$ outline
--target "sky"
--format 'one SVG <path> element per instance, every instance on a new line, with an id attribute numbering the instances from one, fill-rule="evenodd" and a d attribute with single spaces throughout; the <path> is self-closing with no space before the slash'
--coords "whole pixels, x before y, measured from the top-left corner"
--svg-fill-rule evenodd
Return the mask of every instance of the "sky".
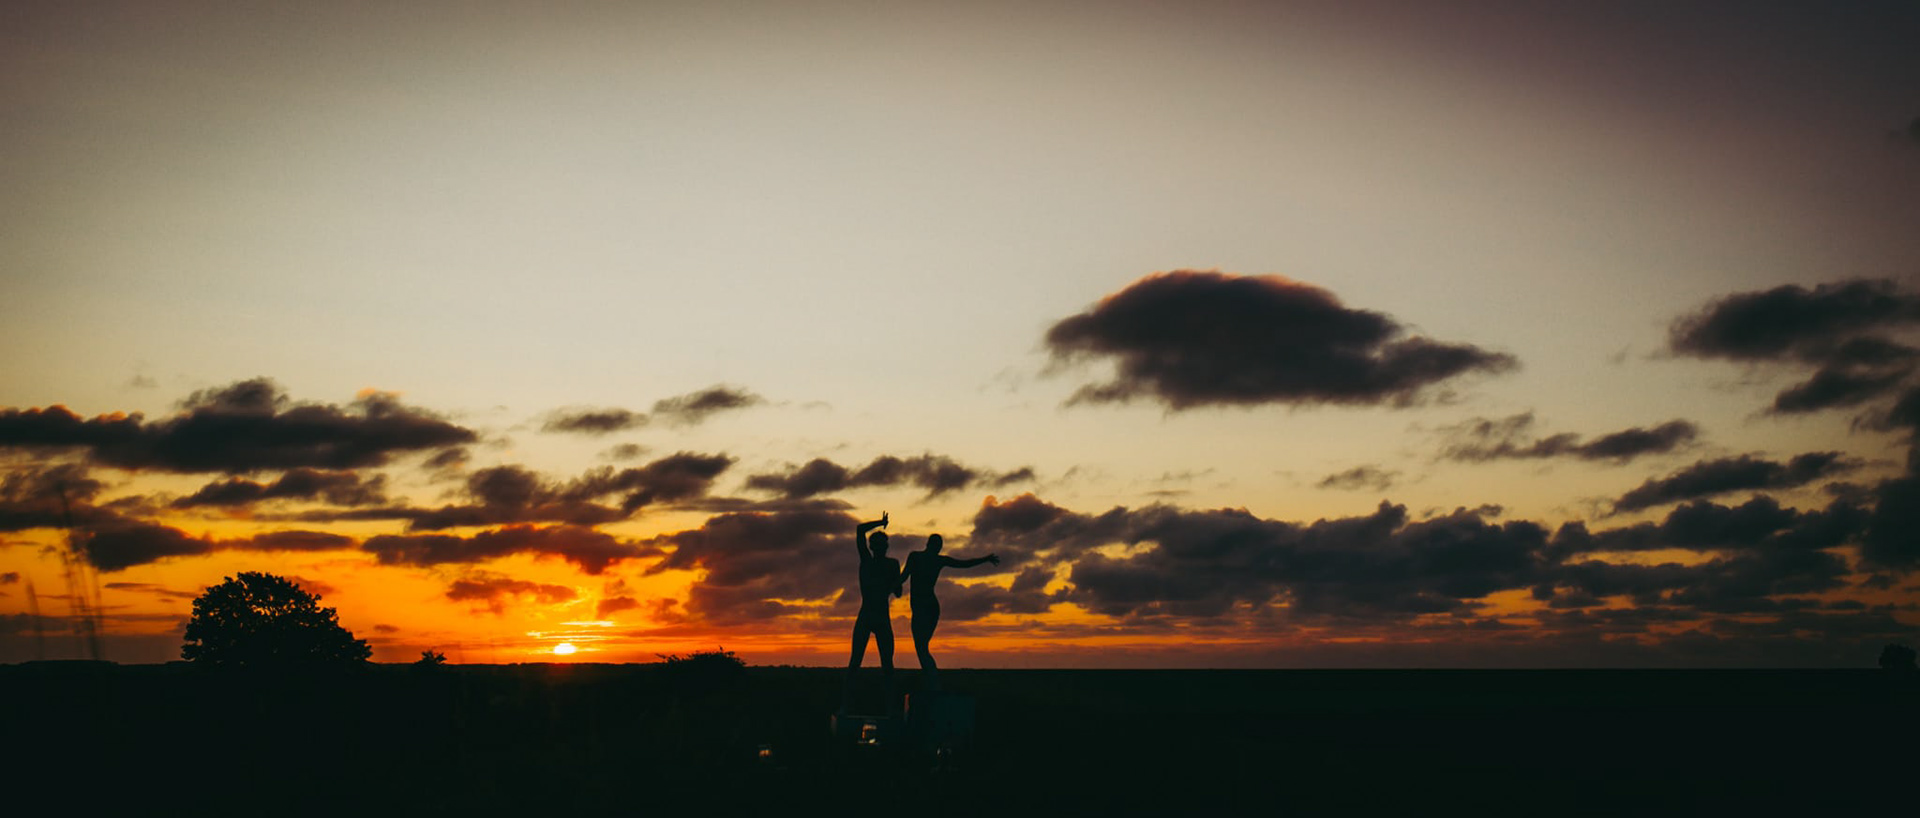
<path id="1" fill-rule="evenodd" d="M 1920 369 L 1920 7 L 1908 2 L 1393 3 L 1363 2 L 715 3 L 13 3 L 0 10 L 0 662 L 83 657 L 75 601 L 97 599 L 105 659 L 175 660 L 193 597 L 242 570 L 294 577 L 385 661 L 635 661 L 724 647 L 755 663 L 843 665 L 858 598 L 854 524 L 888 514 L 895 558 L 941 533 L 949 555 L 1002 561 L 943 574 L 936 654 L 951 667 L 1330 667 L 1859 666 L 1920 630 Z M 907 668 L 906 602 L 893 605 Z"/>

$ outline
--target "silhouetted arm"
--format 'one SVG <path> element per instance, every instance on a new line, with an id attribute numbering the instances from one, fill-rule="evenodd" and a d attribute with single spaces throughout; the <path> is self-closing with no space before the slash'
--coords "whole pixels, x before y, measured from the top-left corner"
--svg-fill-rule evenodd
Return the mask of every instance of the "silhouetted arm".
<path id="1" fill-rule="evenodd" d="M 863 562 L 872 556 L 867 543 L 868 534 L 873 528 L 886 526 L 888 515 L 883 512 L 882 519 L 858 524 L 856 530 L 856 545 L 859 555 Z"/>
<path id="2" fill-rule="evenodd" d="M 896 584 L 894 595 L 897 597 L 902 595 L 903 589 L 910 577 L 918 552 L 910 553 L 904 563 Z"/>
<path id="3" fill-rule="evenodd" d="M 997 555 L 990 554 L 983 557 L 965 560 L 961 560 L 942 555 L 941 558 L 946 566 L 958 568 L 968 568 L 990 562 L 998 566 L 999 562 Z"/>

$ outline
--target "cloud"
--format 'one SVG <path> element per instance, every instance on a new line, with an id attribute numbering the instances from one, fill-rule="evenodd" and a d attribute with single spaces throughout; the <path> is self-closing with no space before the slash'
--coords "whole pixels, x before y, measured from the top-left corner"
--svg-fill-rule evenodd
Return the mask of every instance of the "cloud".
<path id="1" fill-rule="evenodd" d="M 1617 513 L 1638 510 L 1674 502 L 1749 490 L 1782 490 L 1796 488 L 1820 479 L 1846 473 L 1860 465 L 1835 452 L 1815 452 L 1798 455 L 1784 463 L 1758 458 L 1751 455 L 1700 461 L 1662 478 L 1651 478 L 1613 502 L 1613 511 Z"/>
<path id="2" fill-rule="evenodd" d="M 1892 392 L 1912 370 L 1910 363 L 1914 350 L 1907 349 L 1905 354 L 1879 365 L 1831 363 L 1818 369 L 1808 380 L 1783 390 L 1777 394 L 1770 409 L 1770 413 L 1779 415 L 1802 414 L 1826 409 L 1856 406 Z"/>
<path id="3" fill-rule="evenodd" d="M 483 574 L 454 581 L 446 593 L 448 600 L 480 602 L 495 615 L 503 613 L 507 603 L 514 598 L 530 598 L 541 604 L 553 605 L 572 601 L 578 597 L 577 591 L 571 587 L 538 583 L 490 574 Z"/>
<path id="4" fill-rule="evenodd" d="M 764 398 L 748 390 L 725 385 L 716 385 L 701 390 L 656 401 L 652 408 L 652 416 L 623 408 L 568 408 L 554 411 L 547 416 L 542 426 L 543 432 L 572 433 L 599 436 L 642 427 L 656 418 L 673 426 L 698 425 L 716 414 L 766 404 Z"/>
<path id="5" fill-rule="evenodd" d="M 783 472 L 772 472 L 748 476 L 746 483 L 747 489 L 775 493 L 787 499 L 802 499 L 826 493 L 864 487 L 912 485 L 926 490 L 931 497 L 976 486 L 1002 487 L 1035 479 L 1031 467 L 1023 467 L 1007 473 L 997 473 L 966 466 L 945 455 L 923 454 L 913 457 L 880 456 L 857 469 L 850 469 L 821 457 Z"/>
<path id="6" fill-rule="evenodd" d="M 444 506 L 429 510 L 402 509 L 397 514 L 408 519 L 412 530 L 442 530 L 455 527 L 487 526 L 534 522 L 559 522 L 584 527 L 626 518 L 627 512 L 589 502 L 583 498 L 562 496 L 563 489 L 543 479 L 540 475 L 517 465 L 504 465 L 477 470 L 468 476 L 466 490 L 476 503 Z"/>
<path id="7" fill-rule="evenodd" d="M 613 446 L 600 454 L 603 459 L 615 461 L 625 461 L 636 460 L 645 455 L 649 450 L 644 446 L 633 443 L 624 443 Z"/>
<path id="8" fill-rule="evenodd" d="M 596 605 L 596 619 L 606 619 L 616 613 L 641 607 L 642 603 L 638 600 L 629 596 L 615 596 L 601 599 Z"/>
<path id="9" fill-rule="evenodd" d="M 568 409 L 558 410 L 549 415 L 542 427 L 542 431 L 549 432 L 576 433 L 598 436 L 640 427 L 647 423 L 646 415 L 619 408 L 599 409 Z"/>
<path id="10" fill-rule="evenodd" d="M 1677 354 L 1738 360 L 1823 359 L 1863 331 L 1920 322 L 1920 297 L 1900 292 L 1891 281 L 1855 280 L 1816 286 L 1810 290 L 1798 285 L 1787 285 L 1764 291 L 1734 294 L 1714 300 L 1697 311 L 1675 321 L 1669 331 L 1669 347 Z"/>
<path id="11" fill-rule="evenodd" d="M 742 409 L 767 403 L 764 398 L 747 390 L 724 385 L 716 385 L 689 394 L 663 399 L 655 403 L 652 408 L 654 415 L 673 425 L 696 425 L 719 413 Z"/>
<path id="12" fill-rule="evenodd" d="M 1817 367 L 1811 378 L 1779 392 L 1769 410 L 1775 414 L 1796 414 L 1861 404 L 1891 392 L 1914 370 L 1920 351 L 1879 334 L 1920 325 L 1920 295 L 1904 291 L 1888 280 L 1852 280 L 1806 288 L 1796 284 L 1722 297 L 1675 321 L 1670 328 L 1668 347 L 1676 355 L 1748 362 L 1782 362 Z"/>
<path id="13" fill-rule="evenodd" d="M 1531 411 L 1499 419 L 1478 418 L 1442 429 L 1445 440 L 1439 456 L 1443 459 L 1465 462 L 1484 462 L 1502 459 L 1535 459 L 1564 457 L 1585 460 L 1624 463 L 1642 456 L 1671 452 L 1692 442 L 1698 437 L 1698 428 L 1691 422 L 1676 419 L 1651 427 L 1633 427 L 1587 440 L 1576 434 L 1564 433 L 1536 439 L 1531 435 L 1535 420 Z"/>
<path id="14" fill-rule="evenodd" d="M 734 459 L 728 456 L 680 452 L 639 467 L 616 471 L 607 466 L 587 473 L 561 490 L 561 500 L 589 500 L 615 494 L 624 494 L 621 504 L 622 511 L 630 513 L 653 504 L 694 499 L 706 495 L 717 477 L 733 464 Z"/>
<path id="15" fill-rule="evenodd" d="M 1875 490 L 1876 502 L 1867 522 L 1867 529 L 1863 536 L 1861 552 L 1863 559 L 1871 566 L 1905 572 L 1920 568 L 1920 476 L 1910 475 L 1886 481 Z"/>
<path id="16" fill-rule="evenodd" d="M 1111 357 L 1118 368 L 1114 380 L 1082 387 L 1068 403 L 1126 402 L 1140 398 L 1156 399 L 1174 411 L 1210 406 L 1349 404 L 1405 406 L 1421 402 L 1443 383 L 1473 372 L 1502 373 L 1518 367 L 1515 358 L 1466 344 L 1445 343 L 1407 334 L 1405 328 L 1383 313 L 1346 308 L 1331 292 L 1276 276 L 1237 276 L 1214 272 L 1176 271 L 1149 276 L 1106 298 L 1084 313 L 1058 321 L 1046 332 L 1045 343 L 1057 365 Z"/>
<path id="17" fill-rule="evenodd" d="M 265 533 L 250 537 L 219 540 L 189 535 L 177 528 L 145 521 L 121 520 L 88 531 L 80 546 L 81 555 L 98 570 L 112 572 L 173 557 L 195 556 L 228 550 L 263 551 L 326 551 L 350 549 L 354 541 L 344 536 L 323 532 L 293 530 Z"/>
<path id="18" fill-rule="evenodd" d="M 192 394 L 177 415 L 149 423 L 140 415 L 106 415 L 84 420 L 63 406 L 0 410 L 0 449 L 83 449 L 94 464 L 125 469 L 149 469 L 185 473 L 208 472 L 240 473 L 305 468 L 337 470 L 385 465 L 394 454 L 470 443 L 478 439 L 472 431 L 399 403 L 391 394 L 365 393 L 345 408 L 323 404 L 292 404 L 269 379 L 259 378 Z"/>
<path id="19" fill-rule="evenodd" d="M 1284 602 L 1291 616 L 1307 619 L 1332 616 L 1400 619 L 1421 614 L 1472 609 L 1474 600 L 1498 590 L 1521 587 L 1540 577 L 1537 553 L 1547 540 L 1546 530 L 1527 522 L 1493 524 L 1466 510 L 1430 520 L 1409 522 L 1404 507 L 1383 503 L 1373 515 L 1302 524 L 1262 519 L 1238 509 L 1192 510 L 1160 505 L 1137 509 L 1118 508 L 1094 517 L 1067 512 L 1024 497 L 1003 508 L 985 505 L 975 521 L 974 544 L 1005 543 L 1068 563 L 1071 588 L 1063 597 L 1097 613 L 1119 617 L 1202 619 L 1231 617 Z M 1128 545 L 1128 552 L 1116 555 L 1096 545 Z"/>
<path id="20" fill-rule="evenodd" d="M 659 555 L 657 549 L 619 540 L 609 534 L 586 527 L 566 525 L 546 527 L 515 525 L 464 536 L 440 534 L 379 535 L 366 539 L 361 545 L 362 549 L 375 555 L 380 563 L 422 566 L 453 564 L 474 564 L 514 554 L 532 554 L 558 557 L 574 564 L 585 573 L 599 575 L 616 562 Z"/>
<path id="21" fill-rule="evenodd" d="M 70 463 L 28 464 L 17 467 L 0 480 L 0 532 L 62 527 L 70 517 L 77 523 L 86 523 L 95 514 L 88 504 L 105 488 L 101 482 L 94 479 L 84 466 Z"/>
<path id="22" fill-rule="evenodd" d="M 1577 521 L 1552 532 L 1532 521 L 1495 522 L 1481 509 L 1461 509 L 1429 519 L 1412 520 L 1404 507 L 1383 502 L 1373 514 L 1303 523 L 1263 519 L 1239 509 L 1197 510 L 1161 505 L 1084 515 L 1027 495 L 1002 503 L 989 500 L 977 513 L 969 548 L 996 551 L 1038 585 L 1056 572 L 1068 582 L 1055 598 L 1131 622 L 1171 619 L 1193 628 L 1211 620 L 1248 626 L 1263 620 L 1304 624 L 1338 620 L 1348 625 L 1402 623 L 1427 615 L 1477 616 L 1488 594 L 1521 589 L 1559 611 L 1593 607 L 1608 598 L 1627 596 L 1638 606 L 1669 608 L 1668 617 L 1693 617 L 1756 608 L 1781 595 L 1821 593 L 1843 587 L 1851 569 L 1837 550 L 1859 539 L 1870 523 L 1867 510 L 1840 500 L 1823 510 L 1795 511 L 1763 496 L 1736 507 L 1701 501 L 1676 508 L 1662 521 L 1593 532 Z M 1602 561 L 1602 554 L 1680 549 L 1708 555 L 1705 561 L 1687 565 Z"/>
<path id="23" fill-rule="evenodd" d="M 645 544 L 671 553 L 647 570 L 650 574 L 668 570 L 701 570 L 705 576 L 691 587 L 686 603 L 687 614 L 706 621 L 731 622 L 762 619 L 810 610 L 800 602 L 834 603 L 847 593 L 857 600 L 858 557 L 854 547 L 855 518 L 845 513 L 826 511 L 794 511 L 765 513 L 731 513 L 712 516 L 698 528 L 654 538 Z"/>
<path id="24" fill-rule="evenodd" d="M 175 508 L 190 508 L 200 506 L 240 506 L 274 499 L 317 500 L 338 506 L 355 507 L 388 503 L 385 493 L 385 476 L 376 474 L 366 479 L 351 471 L 328 471 L 300 468 L 288 471 L 272 483 L 264 484 L 243 478 L 231 478 L 207 484 L 193 494 L 175 501 L 171 505 Z"/>
<path id="25" fill-rule="evenodd" d="M 579 526 L 591 526 L 621 520 L 652 504 L 689 502 L 706 496 L 715 478 L 734 462 L 731 457 L 682 452 L 639 467 L 619 471 L 603 466 L 564 483 L 552 481 L 519 465 L 503 465 L 476 470 L 467 477 L 465 490 L 472 502 L 445 505 L 435 508 L 392 506 L 302 512 L 282 518 L 308 522 L 399 519 L 409 521 L 409 530 L 436 531 L 459 527 L 475 527 L 540 522 L 556 522 Z M 599 504 L 599 499 L 623 494 L 619 508 Z"/>
<path id="26" fill-rule="evenodd" d="M 1660 522 L 1647 522 L 1590 533 L 1582 522 L 1567 523 L 1555 532 L 1548 555 L 1555 559 L 1570 559 L 1584 554 L 1680 549 L 1704 552 L 1819 551 L 1835 548 L 1858 538 L 1868 523 L 1868 512 L 1850 501 L 1838 499 L 1825 509 L 1804 511 L 1781 506 L 1778 501 L 1763 495 L 1732 507 L 1701 499 L 1675 507 Z"/>
<path id="27" fill-rule="evenodd" d="M 1328 475 L 1316 484 L 1317 488 L 1340 490 L 1366 490 L 1383 491 L 1391 487 L 1399 472 L 1389 471 L 1373 465 L 1362 465 L 1340 472 Z"/>

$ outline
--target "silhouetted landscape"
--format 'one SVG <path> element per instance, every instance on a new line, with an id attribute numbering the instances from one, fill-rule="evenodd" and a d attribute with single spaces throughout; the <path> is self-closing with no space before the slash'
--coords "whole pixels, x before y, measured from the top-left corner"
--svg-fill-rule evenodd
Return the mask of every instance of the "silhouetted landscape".
<path id="1" fill-rule="evenodd" d="M 840 668 L 734 667 L 688 663 L 637 665 L 374 666 L 339 673 L 280 675 L 202 669 L 182 664 L 131 666 L 57 661 L 0 667 L 0 693 L 11 704 L 15 780 L 66 794 L 83 811 L 329 814 L 372 806 L 386 811 L 653 814 L 682 810 L 727 814 L 855 809 L 932 815 L 1029 814 L 1173 814 L 1192 808 L 1286 810 L 1360 814 L 1451 808 L 1551 814 L 1817 809 L 1829 814 L 1912 804 L 1912 739 L 1920 723 L 1920 688 L 1912 675 L 1878 670 L 1608 671 L 1146 671 L 946 670 L 945 687 L 974 695 L 979 709 L 972 747 L 943 758 L 917 748 L 836 741 L 827 729 L 845 674 Z M 910 696 L 920 679 L 910 670 L 900 680 Z"/>

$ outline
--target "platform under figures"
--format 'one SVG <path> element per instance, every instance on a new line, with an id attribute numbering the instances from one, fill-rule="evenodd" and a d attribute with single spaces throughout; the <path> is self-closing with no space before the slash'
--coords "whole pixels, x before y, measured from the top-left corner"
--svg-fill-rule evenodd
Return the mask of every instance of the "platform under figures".
<path id="1" fill-rule="evenodd" d="M 830 718 L 830 730 L 836 741 L 850 743 L 858 747 L 894 747 L 900 744 L 904 733 L 902 719 L 885 715 L 868 715 L 845 713 L 835 713 Z"/>
<path id="2" fill-rule="evenodd" d="M 938 691 L 923 691 L 908 695 L 906 707 L 906 721 L 909 732 L 920 748 L 933 751 L 964 751 L 970 747 L 973 739 L 976 705 L 973 695 Z"/>

